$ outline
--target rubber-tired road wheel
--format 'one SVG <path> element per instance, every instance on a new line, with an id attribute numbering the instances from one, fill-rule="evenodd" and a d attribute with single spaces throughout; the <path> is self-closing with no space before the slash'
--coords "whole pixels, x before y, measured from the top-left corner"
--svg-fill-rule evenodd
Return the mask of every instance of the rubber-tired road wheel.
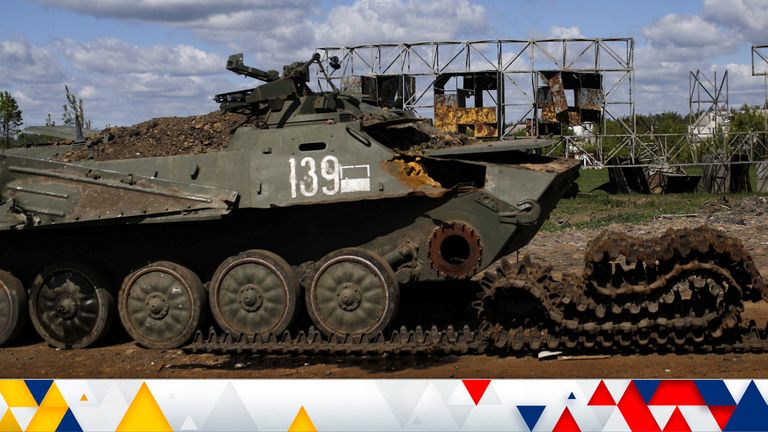
<path id="1" fill-rule="evenodd" d="M 61 263 L 45 267 L 35 279 L 30 290 L 29 298 L 29 314 L 33 325 L 38 334 L 52 346 L 60 348 L 85 348 L 95 343 L 108 333 L 114 319 L 114 299 L 108 288 L 108 282 L 104 275 L 94 268 L 79 263 Z"/>
<path id="2" fill-rule="evenodd" d="M 141 268 L 127 276 L 124 280 L 118 296 L 118 308 L 121 320 L 126 330 L 137 343 L 147 348 L 158 349 L 170 349 L 177 348 L 185 344 L 199 327 L 202 313 L 207 304 L 205 290 L 198 276 L 190 270 L 180 265 L 165 261 L 158 261 Z"/>
<path id="3" fill-rule="evenodd" d="M 209 299 L 214 318 L 222 329 L 236 335 L 241 333 L 248 334 L 281 333 L 288 328 L 294 318 L 300 293 L 300 285 L 292 268 L 285 260 L 272 252 L 261 250 L 249 250 L 226 260 L 220 265 L 214 274 L 209 293 Z"/>
<path id="4" fill-rule="evenodd" d="M 0 346 L 10 342 L 22 331 L 27 319 L 27 295 L 20 281 L 10 273 L 0 270 Z"/>
<path id="5" fill-rule="evenodd" d="M 393 320 L 399 304 L 399 287 L 394 272 L 387 262 L 377 254 L 361 248 L 344 248 L 330 253 L 318 262 L 312 282 L 305 295 L 308 312 L 316 326 L 325 334 L 375 334 L 385 329 Z"/>

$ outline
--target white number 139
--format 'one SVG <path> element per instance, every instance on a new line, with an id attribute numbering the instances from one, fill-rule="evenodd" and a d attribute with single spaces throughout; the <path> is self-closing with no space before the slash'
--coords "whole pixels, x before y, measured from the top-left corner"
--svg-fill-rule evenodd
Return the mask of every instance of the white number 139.
<path id="1" fill-rule="evenodd" d="M 311 157 L 306 157 L 301 160 L 297 168 L 296 158 L 289 158 L 290 169 L 289 180 L 292 198 L 297 198 L 297 189 L 304 197 L 311 197 L 316 195 L 319 189 L 326 195 L 334 195 L 338 193 L 340 189 L 340 172 L 338 159 L 334 156 L 328 156 L 324 157 L 320 162 L 320 176 L 323 180 L 323 186 L 319 185 L 319 181 L 315 159 Z"/>

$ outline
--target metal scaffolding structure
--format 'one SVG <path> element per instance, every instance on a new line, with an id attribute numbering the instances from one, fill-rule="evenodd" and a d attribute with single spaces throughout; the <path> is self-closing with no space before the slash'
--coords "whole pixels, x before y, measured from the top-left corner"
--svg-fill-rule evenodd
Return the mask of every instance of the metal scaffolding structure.
<path id="1" fill-rule="evenodd" d="M 718 82 L 717 70 L 713 72 L 713 80 L 699 70 L 689 72 L 689 118 L 690 122 L 689 133 L 695 138 L 709 138 L 719 131 L 727 131 L 729 116 L 729 97 L 728 74 L 727 69 Z"/>
<path id="2" fill-rule="evenodd" d="M 351 84 L 360 91 L 364 86 L 360 80 L 367 77 L 375 82 L 367 87 L 371 92 L 395 91 L 388 101 L 392 107 L 415 110 L 422 116 L 440 120 L 446 98 L 457 95 L 452 101 L 462 108 L 472 105 L 480 107 L 476 114 L 493 134 L 482 135 L 474 129 L 475 137 L 506 139 L 521 135 L 534 136 L 550 135 L 542 126 L 552 115 L 542 108 L 542 87 L 552 86 L 548 79 L 555 74 L 593 74 L 598 77 L 600 94 L 597 121 L 583 124 L 586 134 L 579 136 L 560 134 L 555 144 L 546 149 L 546 153 L 581 158 L 587 166 L 603 167 L 614 166 L 617 157 L 628 158 L 633 165 L 646 167 L 699 165 L 724 162 L 745 155 L 749 158 L 738 163 L 750 163 L 763 158 L 768 152 L 765 133 L 724 133 L 723 128 L 716 126 L 708 135 L 697 129 L 707 116 L 715 115 L 717 125 L 719 113 L 728 112 L 728 72 L 710 78 L 700 71 L 689 72 L 689 110 L 690 126 L 686 134 L 638 133 L 635 109 L 634 42 L 633 38 L 575 38 L 573 39 L 438 41 L 387 43 L 317 48 L 326 65 L 334 56 L 338 58 L 339 69 L 326 68 L 330 79 L 343 90 Z M 768 109 L 768 45 L 752 46 L 752 74 L 765 77 L 766 105 Z M 566 118 L 565 125 L 584 119 L 578 115 Z M 703 159 L 708 154 L 720 154 L 718 161 Z M 568 109 L 579 95 L 569 94 Z M 315 72 L 318 87 L 324 87 L 323 79 Z M 608 120 L 615 126 L 610 132 L 605 128 Z M 467 82 L 474 85 L 474 89 L 467 88 Z"/>
<path id="3" fill-rule="evenodd" d="M 475 99 L 481 97 L 496 109 L 495 122 L 496 138 L 505 139 L 520 133 L 521 127 L 530 136 L 540 136 L 541 111 L 537 106 L 537 92 L 542 85 L 542 72 L 555 72 L 592 73 L 601 75 L 602 99 L 600 109 L 602 114 L 595 134 L 605 133 L 605 119 L 618 121 L 627 134 L 634 134 L 634 71 L 633 67 L 634 41 L 630 38 L 579 38 L 573 39 L 452 41 L 376 44 L 352 46 L 324 47 L 317 49 L 325 62 L 336 55 L 340 60 L 341 67 L 329 74 L 343 88 L 344 78 L 359 76 L 379 77 L 384 76 L 405 76 L 413 80 L 400 80 L 402 96 L 398 107 L 417 110 L 422 116 L 433 117 L 436 106 L 435 93 L 462 92 L 461 83 L 452 84 L 442 82 L 442 77 L 462 77 L 474 74 L 493 74 L 496 81 L 484 95 L 472 94 Z"/>
<path id="4" fill-rule="evenodd" d="M 764 102 L 763 109 L 768 110 L 768 45 L 753 45 L 751 50 L 752 74 L 754 76 L 762 76 L 764 80 Z M 766 120 L 764 129 L 768 131 L 768 116 L 765 116 Z"/>

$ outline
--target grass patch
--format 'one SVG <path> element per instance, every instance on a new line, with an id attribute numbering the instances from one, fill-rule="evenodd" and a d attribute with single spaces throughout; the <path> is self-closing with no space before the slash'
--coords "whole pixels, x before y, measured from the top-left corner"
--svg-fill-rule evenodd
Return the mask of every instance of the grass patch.
<path id="1" fill-rule="evenodd" d="M 640 223 L 652 220 L 660 215 L 681 215 L 698 213 L 701 206 L 708 201 L 718 199 L 723 195 L 699 193 L 659 195 L 655 194 L 645 195 L 638 194 L 620 195 L 612 195 L 599 191 L 594 193 L 582 194 L 573 199 L 561 200 L 541 229 L 545 231 L 559 231 L 570 228 L 583 229 L 599 229 L 615 223 Z M 743 194 L 731 194 L 727 196 L 737 199 L 754 194 L 745 193 Z"/>
<path id="2" fill-rule="evenodd" d="M 681 194 L 648 194 L 610 195 L 600 190 L 590 192 L 608 181 L 608 168 L 602 169 L 580 169 L 580 176 L 577 180 L 581 193 L 574 199 L 561 200 L 543 226 L 542 231 L 559 231 L 570 228 L 583 229 L 600 229 L 616 223 L 640 223 L 652 220 L 660 215 L 681 215 L 698 213 L 701 206 L 707 201 L 719 199 L 723 194 L 709 194 L 700 192 Z M 754 192 L 756 189 L 756 180 L 755 165 L 750 166 L 749 180 Z M 700 175 L 704 172 L 701 166 L 686 167 L 687 172 L 692 175 Z M 728 198 L 738 199 L 753 195 L 756 193 L 742 193 L 738 194 L 727 194 Z"/>

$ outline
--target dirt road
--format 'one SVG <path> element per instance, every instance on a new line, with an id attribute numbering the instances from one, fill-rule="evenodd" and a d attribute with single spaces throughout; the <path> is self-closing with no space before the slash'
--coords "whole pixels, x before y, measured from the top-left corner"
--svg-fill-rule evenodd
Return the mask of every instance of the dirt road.
<path id="1" fill-rule="evenodd" d="M 267 357 L 191 354 L 180 351 L 153 351 L 139 348 L 125 338 L 120 343 L 76 351 L 61 351 L 50 348 L 31 338 L 0 350 L 0 377 L 72 377 L 213 378 L 251 377 L 256 378 L 435 378 L 472 377 L 538 378 L 613 377 L 768 377 L 768 354 L 612 356 L 608 358 L 540 361 L 532 357 L 521 358 L 482 356 L 446 357 L 411 357 L 357 358 Z M 669 227 L 698 226 L 706 223 L 726 231 L 739 238 L 750 251 L 762 275 L 768 275 L 768 224 L 761 211 L 723 210 L 691 217 L 660 218 L 650 223 L 634 225 L 618 225 L 610 227 L 641 236 L 660 234 Z M 587 241 L 600 234 L 599 230 L 569 230 L 555 233 L 541 233 L 521 252 L 564 271 L 580 271 Z M 756 320 L 761 327 L 768 321 L 768 303 L 748 304 L 743 318 Z"/>

